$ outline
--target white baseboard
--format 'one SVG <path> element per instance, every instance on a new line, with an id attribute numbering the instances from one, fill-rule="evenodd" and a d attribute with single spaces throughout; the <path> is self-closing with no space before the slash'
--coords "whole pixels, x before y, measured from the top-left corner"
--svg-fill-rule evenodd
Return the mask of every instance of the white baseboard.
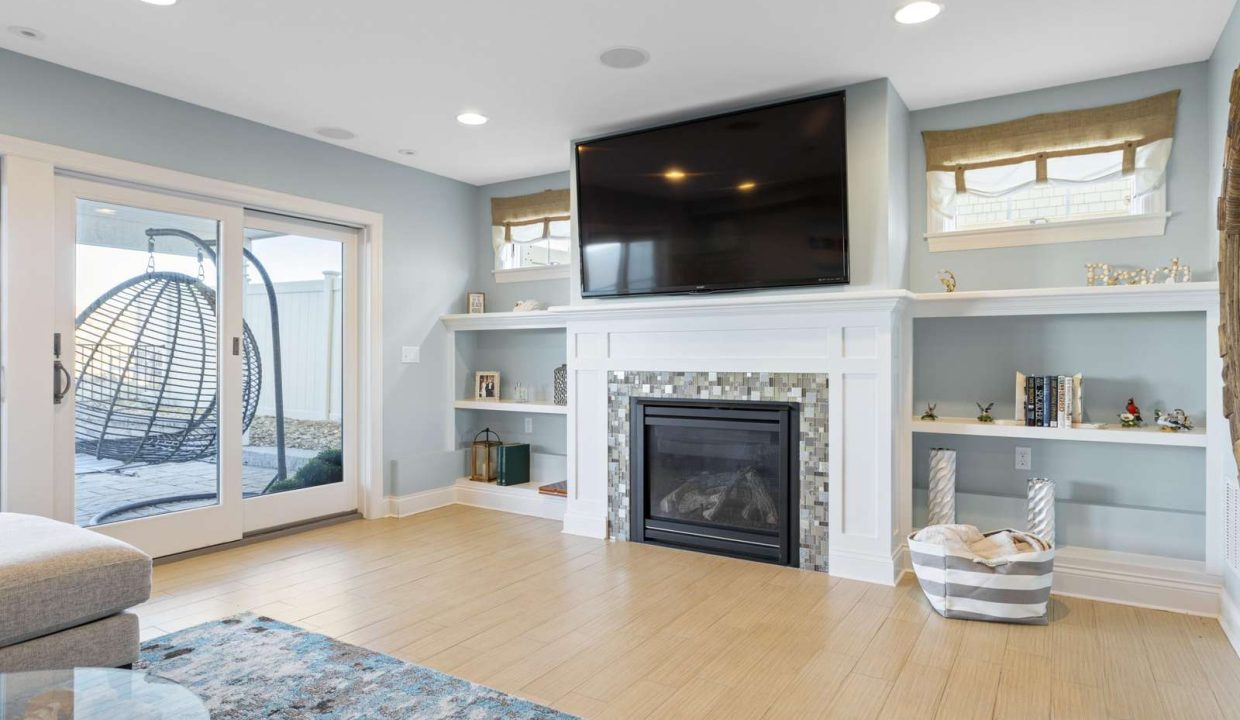
<path id="1" fill-rule="evenodd" d="M 565 515 L 565 506 L 566 502 L 564 498 L 541 494 L 533 487 L 520 489 L 515 491 L 510 487 L 501 487 L 483 483 L 474 483 L 467 480 L 458 482 L 454 487 L 456 494 L 456 502 L 465 505 L 561 521 Z"/>
<path id="2" fill-rule="evenodd" d="M 1235 652 L 1240 656 L 1240 607 L 1233 598 L 1233 594 L 1240 594 L 1240 574 L 1224 566 L 1224 589 L 1221 593 L 1220 623 Z"/>
<path id="3" fill-rule="evenodd" d="M 601 516 L 571 511 L 565 511 L 563 533 L 578 535 L 598 539 L 608 539 L 608 521 L 605 515 Z"/>
<path id="4" fill-rule="evenodd" d="M 1218 618 L 1220 610 L 1221 579 L 1205 572 L 1204 563 L 1142 555 L 1064 546 L 1056 551 L 1053 592 L 1064 595 Z"/>
<path id="5" fill-rule="evenodd" d="M 829 549 L 828 572 L 833 576 L 891 586 L 895 585 L 901 573 L 898 563 L 900 552 L 899 548 L 892 556 L 879 556 L 851 551 Z"/>
<path id="6" fill-rule="evenodd" d="M 390 496 L 386 498 L 387 511 L 386 516 L 391 517 L 404 517 L 446 506 L 456 502 L 455 487 L 449 486 L 407 494 L 402 496 Z"/>
<path id="7" fill-rule="evenodd" d="M 457 480 L 454 485 L 387 498 L 387 517 L 405 517 L 453 504 L 460 504 L 561 521 L 565 514 L 565 499 L 538 493 L 535 486 L 517 486 L 505 487 L 481 483 L 471 483 L 466 480 Z"/>

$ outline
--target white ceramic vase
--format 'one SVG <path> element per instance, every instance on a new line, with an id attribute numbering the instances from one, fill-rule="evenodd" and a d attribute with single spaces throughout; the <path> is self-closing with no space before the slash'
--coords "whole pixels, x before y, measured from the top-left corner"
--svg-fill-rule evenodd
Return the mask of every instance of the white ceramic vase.
<path id="1" fill-rule="evenodd" d="M 955 524 L 956 520 L 956 451 L 951 449 L 932 448 L 929 455 L 928 525 Z"/>

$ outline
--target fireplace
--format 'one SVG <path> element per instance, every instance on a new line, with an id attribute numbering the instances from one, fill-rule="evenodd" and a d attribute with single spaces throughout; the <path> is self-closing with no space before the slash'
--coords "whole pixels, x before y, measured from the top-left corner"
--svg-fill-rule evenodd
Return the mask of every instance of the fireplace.
<path id="1" fill-rule="evenodd" d="M 799 405 L 795 403 L 664 399 L 633 397 L 631 401 L 630 445 L 631 451 L 630 540 L 652 543 L 786 565 L 798 565 L 799 495 L 798 427 Z"/>

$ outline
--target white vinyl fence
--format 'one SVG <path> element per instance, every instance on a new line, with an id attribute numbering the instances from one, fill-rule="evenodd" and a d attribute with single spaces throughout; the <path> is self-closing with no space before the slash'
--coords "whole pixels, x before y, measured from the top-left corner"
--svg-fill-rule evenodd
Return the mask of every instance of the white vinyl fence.
<path id="1" fill-rule="evenodd" d="M 324 272 L 323 280 L 275 283 L 280 326 L 285 416 L 294 419 L 339 421 L 341 417 L 342 301 L 340 273 Z M 252 282 L 246 286 L 244 318 L 255 338 L 261 353 L 263 380 L 258 409 L 258 415 L 274 415 L 274 371 L 272 363 L 272 338 L 268 299 L 264 284 Z"/>

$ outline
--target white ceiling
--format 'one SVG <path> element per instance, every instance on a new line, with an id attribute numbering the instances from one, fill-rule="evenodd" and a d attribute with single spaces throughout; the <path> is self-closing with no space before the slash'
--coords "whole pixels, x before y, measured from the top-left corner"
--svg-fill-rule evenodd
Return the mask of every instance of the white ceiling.
<path id="1" fill-rule="evenodd" d="M 569 162 L 569 140 L 660 120 L 887 76 L 913 109 L 1208 59 L 1235 0 L 949 0 L 942 16 L 922 26 L 900 26 L 890 16 L 901 0 L 490 0 L 419 2 L 408 0 L 181 0 L 173 7 L 156 7 L 134 0 L 4 0 L 0 26 L 31 26 L 47 35 L 38 42 L 0 31 L 0 46 L 310 137 L 319 126 L 341 126 L 358 135 L 338 145 L 476 184 L 565 170 Z M 627 72 L 605 68 L 596 59 L 601 51 L 619 45 L 641 46 L 653 56 L 649 65 Z M 484 127 L 462 127 L 453 118 L 463 110 L 477 110 L 492 118 Z M 414 157 L 397 155 L 397 148 L 417 149 Z"/>

